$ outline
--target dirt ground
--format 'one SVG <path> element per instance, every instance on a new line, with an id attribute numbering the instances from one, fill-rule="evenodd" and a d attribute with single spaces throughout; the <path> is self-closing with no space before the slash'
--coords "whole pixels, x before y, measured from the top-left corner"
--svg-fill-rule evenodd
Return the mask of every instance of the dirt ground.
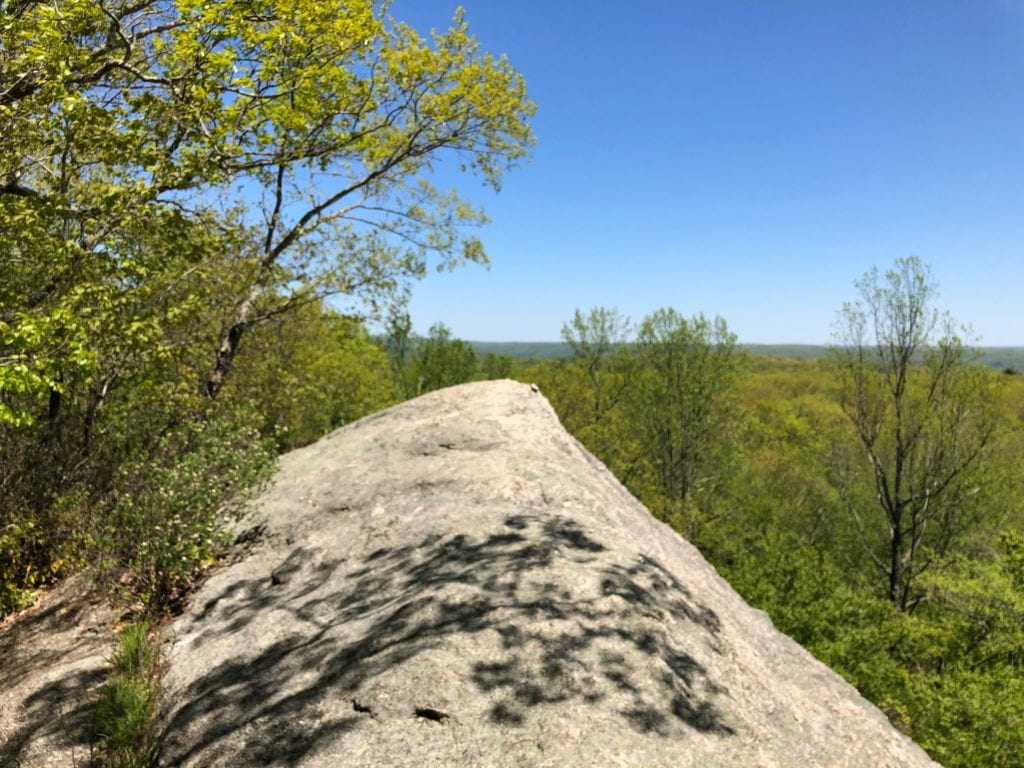
<path id="1" fill-rule="evenodd" d="M 90 705 L 107 674 L 117 640 L 118 614 L 103 595 L 96 590 L 87 574 L 81 574 L 67 580 L 45 594 L 31 607 L 0 622 L 0 765 L 10 768 L 79 768 L 88 764 L 90 756 Z"/>

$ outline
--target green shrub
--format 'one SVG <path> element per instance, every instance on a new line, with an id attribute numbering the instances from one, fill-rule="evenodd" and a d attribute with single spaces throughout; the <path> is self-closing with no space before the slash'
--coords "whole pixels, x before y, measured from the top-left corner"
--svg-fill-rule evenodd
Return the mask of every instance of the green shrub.
<path id="1" fill-rule="evenodd" d="M 34 591 L 28 585 L 33 583 L 32 567 L 30 562 L 26 562 L 24 551 L 25 547 L 34 537 L 34 524 L 30 521 L 17 519 L 6 524 L 0 530 L 0 618 L 8 614 L 19 610 L 31 604 Z"/>
<path id="2" fill-rule="evenodd" d="M 85 518 L 76 514 L 78 510 L 70 498 L 58 500 L 41 515 L 10 503 L 10 499 L 0 497 L 0 618 L 27 607 L 33 603 L 40 589 L 80 567 L 85 557 L 89 540 Z"/>
<path id="3" fill-rule="evenodd" d="M 273 447 L 259 436 L 251 421 L 236 415 L 231 418 L 196 421 L 165 435 L 151 454 L 126 464 L 120 470 L 103 537 L 106 563 L 115 572 L 127 571 L 130 587 L 150 613 L 174 612 L 189 593 L 197 577 L 220 555 L 229 540 L 231 524 L 236 521 L 244 503 L 268 475 L 273 465 Z"/>

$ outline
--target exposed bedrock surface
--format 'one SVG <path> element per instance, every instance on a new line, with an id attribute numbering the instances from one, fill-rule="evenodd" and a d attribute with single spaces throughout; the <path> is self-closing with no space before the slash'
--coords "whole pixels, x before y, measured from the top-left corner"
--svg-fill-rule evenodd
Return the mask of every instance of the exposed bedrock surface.
<path id="1" fill-rule="evenodd" d="M 81 572 L 47 593 L 32 607 L 0 623 L 0 768 L 74 768 L 87 765 L 91 754 L 93 708 L 100 688 L 110 672 L 109 661 L 117 647 L 115 628 L 119 618 L 104 593 L 94 587 L 90 574 Z"/>
<path id="2" fill-rule="evenodd" d="M 240 529 L 241 558 L 209 579 L 168 633 L 160 763 L 165 766 L 516 766 L 849 766 L 859 768 L 935 765 L 851 687 L 774 628 L 764 614 L 747 606 L 686 541 L 658 522 L 562 428 L 545 398 L 524 384 L 490 381 L 436 392 L 361 421 L 284 457 L 274 485 L 259 498 Z"/>

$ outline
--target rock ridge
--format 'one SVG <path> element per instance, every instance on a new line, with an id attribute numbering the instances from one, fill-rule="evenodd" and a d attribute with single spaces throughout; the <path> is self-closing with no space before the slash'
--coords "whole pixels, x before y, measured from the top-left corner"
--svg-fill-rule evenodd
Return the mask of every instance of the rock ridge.
<path id="1" fill-rule="evenodd" d="M 776 630 L 764 614 L 749 607 L 685 540 L 657 521 L 562 428 L 548 402 L 531 386 L 506 381 L 471 384 L 436 392 L 361 420 L 283 458 L 275 482 L 253 505 L 240 530 L 240 559 L 212 575 L 167 633 L 160 766 L 517 766 L 872 766 L 876 768 L 936 765 L 849 685 Z"/>

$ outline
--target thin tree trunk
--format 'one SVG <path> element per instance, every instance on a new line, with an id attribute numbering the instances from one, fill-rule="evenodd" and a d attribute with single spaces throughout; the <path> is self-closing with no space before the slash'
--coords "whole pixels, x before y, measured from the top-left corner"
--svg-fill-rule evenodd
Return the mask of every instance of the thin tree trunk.
<path id="1" fill-rule="evenodd" d="M 899 511 L 894 516 L 891 534 L 889 581 L 888 599 L 896 607 L 902 610 L 904 598 L 902 591 L 903 565 L 903 535 Z"/>

